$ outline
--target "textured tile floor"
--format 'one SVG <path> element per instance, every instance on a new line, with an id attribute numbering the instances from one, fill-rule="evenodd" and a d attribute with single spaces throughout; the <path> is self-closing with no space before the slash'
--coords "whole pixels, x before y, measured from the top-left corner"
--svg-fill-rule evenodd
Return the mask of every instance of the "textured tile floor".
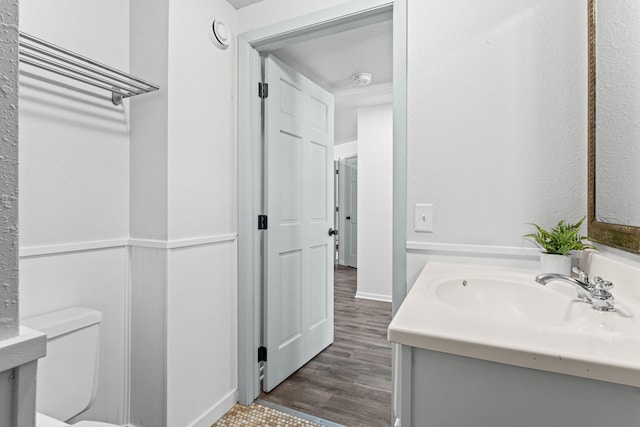
<path id="1" fill-rule="evenodd" d="M 300 426 L 307 427 L 322 427 L 322 425 L 314 422 L 297 417 L 293 415 L 284 413 L 268 407 L 254 403 L 249 406 L 236 405 L 226 414 L 211 427 L 296 427 Z"/>

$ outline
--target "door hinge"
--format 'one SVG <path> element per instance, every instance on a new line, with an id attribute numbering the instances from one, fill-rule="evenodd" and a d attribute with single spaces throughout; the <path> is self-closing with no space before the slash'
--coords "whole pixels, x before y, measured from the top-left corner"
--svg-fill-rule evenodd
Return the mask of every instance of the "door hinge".
<path id="1" fill-rule="evenodd" d="M 259 82 L 258 85 L 258 94 L 259 98 L 264 99 L 266 99 L 268 96 L 268 83 L 263 83 Z"/>
<path id="2" fill-rule="evenodd" d="M 339 212 L 339 208 L 340 207 L 336 206 L 335 211 L 338 212 Z"/>
<path id="3" fill-rule="evenodd" d="M 266 230 L 268 227 L 268 219 L 267 215 L 258 215 L 258 229 L 261 230 Z"/>
<path id="4" fill-rule="evenodd" d="M 267 348 L 263 346 L 262 346 L 258 348 L 258 362 L 266 362 L 267 360 Z"/>
<path id="5" fill-rule="evenodd" d="M 339 175 L 339 169 L 336 169 L 335 172 L 336 175 Z"/>

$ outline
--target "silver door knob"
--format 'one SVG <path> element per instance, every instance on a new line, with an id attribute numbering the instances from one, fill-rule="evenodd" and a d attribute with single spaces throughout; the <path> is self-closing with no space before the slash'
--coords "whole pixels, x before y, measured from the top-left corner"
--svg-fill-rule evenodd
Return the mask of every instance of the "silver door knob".
<path id="1" fill-rule="evenodd" d="M 330 228 L 328 232 L 329 237 L 330 236 L 334 236 L 338 234 L 338 230 L 331 228 Z"/>

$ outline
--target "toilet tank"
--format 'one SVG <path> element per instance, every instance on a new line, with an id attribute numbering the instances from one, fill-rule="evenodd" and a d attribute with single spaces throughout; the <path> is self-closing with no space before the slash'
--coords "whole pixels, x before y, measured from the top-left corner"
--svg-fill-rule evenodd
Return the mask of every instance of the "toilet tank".
<path id="1" fill-rule="evenodd" d="M 47 335 L 47 355 L 38 361 L 36 410 L 56 419 L 66 421 L 85 411 L 93 404 L 97 388 L 99 344 L 99 327 L 103 315 L 98 311 L 80 307 L 73 307 L 24 319 L 21 320 L 22 325 L 42 332 Z"/>

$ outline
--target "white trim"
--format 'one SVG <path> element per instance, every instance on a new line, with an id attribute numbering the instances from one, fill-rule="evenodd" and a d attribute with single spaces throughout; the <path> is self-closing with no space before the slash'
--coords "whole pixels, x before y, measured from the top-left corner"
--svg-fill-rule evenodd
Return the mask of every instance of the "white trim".
<path id="1" fill-rule="evenodd" d="M 129 240 L 129 246 L 134 247 L 152 248 L 159 249 L 168 249 L 169 242 L 164 240 L 146 239 L 141 239 L 133 238 Z"/>
<path id="2" fill-rule="evenodd" d="M 535 258 L 539 257 L 540 250 L 536 248 L 510 247 L 506 246 L 473 245 L 424 242 L 406 241 L 406 250 L 413 251 L 434 253 L 443 254 L 479 254 L 491 256 L 505 256 Z"/>
<path id="3" fill-rule="evenodd" d="M 20 258 L 25 258 L 58 254 L 77 252 L 82 252 L 132 246 L 171 250 L 196 246 L 214 244 L 220 243 L 233 242 L 237 240 L 237 234 L 226 234 L 224 235 L 215 235 L 184 239 L 180 239 L 167 241 L 161 240 L 128 238 L 109 240 L 78 242 L 53 245 L 48 245 L 24 247 L 20 248 L 19 254 Z"/>
<path id="4" fill-rule="evenodd" d="M 131 352 L 132 344 L 131 340 L 132 334 L 132 318 L 131 311 L 132 303 L 131 286 L 132 282 L 131 275 L 131 246 L 129 245 L 126 250 L 124 282 L 125 284 L 125 296 L 124 300 L 125 304 L 124 339 L 124 356 L 123 382 L 124 386 L 122 411 L 125 424 L 130 423 L 131 415 Z"/>
<path id="5" fill-rule="evenodd" d="M 234 242 L 237 238 L 237 234 L 227 234 L 225 235 L 213 235 L 193 238 L 172 240 L 164 241 L 166 240 L 142 239 L 130 239 L 129 242 L 130 246 L 164 249 L 170 250 L 196 246 L 228 242 Z"/>
<path id="6" fill-rule="evenodd" d="M 392 301 L 392 296 L 390 295 L 379 294 L 362 292 L 358 291 L 355 295 L 355 298 L 369 300 L 385 302 L 389 302 L 390 304 Z"/>
<path id="7" fill-rule="evenodd" d="M 197 419 L 195 421 L 188 425 L 188 427 L 209 427 L 219 419 L 235 405 L 238 401 L 238 389 L 232 391 L 216 403 Z"/>
<path id="8" fill-rule="evenodd" d="M 408 66 L 408 0 L 394 0 L 393 5 L 393 163 L 392 242 L 393 246 L 392 253 L 393 262 L 392 271 L 392 313 L 395 314 L 407 293 L 407 254 L 404 246 L 407 239 L 407 178 L 408 102 L 408 84 L 407 80 Z"/>
<path id="9" fill-rule="evenodd" d="M 21 247 L 19 251 L 19 258 L 25 258 L 66 253 L 87 251 L 107 249 L 121 247 L 125 247 L 129 245 L 129 239 L 125 238 L 119 239 L 81 242 L 60 244 L 36 246 Z"/>
<path id="10" fill-rule="evenodd" d="M 197 238 L 185 239 L 173 240 L 168 242 L 168 249 L 174 249 L 190 247 L 194 246 L 214 244 L 218 243 L 233 242 L 237 239 L 237 234 L 229 234 L 225 235 L 218 235 L 208 236 Z"/>
<path id="11" fill-rule="evenodd" d="M 250 43 L 252 47 L 262 52 L 268 52 L 289 45 L 360 26 L 369 25 L 389 19 L 392 13 L 388 6 L 393 6 L 393 0 L 351 0 L 349 2 L 313 12 L 241 34 L 244 39 Z M 382 9 L 386 13 L 379 13 Z"/>
<path id="12" fill-rule="evenodd" d="M 260 345 L 260 275 L 261 269 L 260 235 L 255 226 L 255 215 L 262 213 L 259 192 L 261 183 L 259 155 L 260 127 L 256 120 L 260 117 L 259 104 L 255 95 L 255 76 L 260 74 L 254 63 L 259 51 L 275 49 L 285 44 L 303 40 L 312 37 L 387 19 L 393 13 L 394 25 L 394 237 L 393 259 L 394 271 L 393 280 L 394 306 L 399 305 L 405 295 L 406 281 L 406 146 L 406 62 L 407 58 L 406 19 L 406 0 L 353 0 L 346 3 L 239 35 L 238 40 L 237 93 L 238 197 L 238 325 L 238 377 L 239 399 L 241 404 L 250 404 L 259 394 L 258 365 L 255 361 L 255 349 Z"/>
<path id="13" fill-rule="evenodd" d="M 392 273 L 392 315 L 396 313 L 407 293 L 407 252 L 404 247 L 407 237 L 407 173 L 408 107 L 408 0 L 394 0 L 393 9 L 393 189 L 392 256 L 393 260 Z M 392 400 L 396 401 L 402 398 L 411 399 L 410 393 L 405 393 L 405 389 L 412 385 L 402 374 L 398 376 L 392 371 L 392 381 L 394 385 L 392 392 Z M 399 364 L 402 370 L 407 361 L 402 352 L 392 351 L 392 365 Z M 406 427 L 411 426 L 411 417 L 394 410 L 392 416 L 403 420 Z M 398 389 L 400 395 L 396 396 Z"/>
<path id="14" fill-rule="evenodd" d="M 22 427 L 29 427 L 34 426 L 34 417 L 36 406 L 36 391 L 37 359 L 46 356 L 46 335 L 42 332 L 20 326 L 18 335 L 14 337 L 0 340 L 0 372 L 13 371 L 12 381 L 2 387 L 8 387 L 15 400 L 10 411 L 13 426 Z"/>
<path id="15" fill-rule="evenodd" d="M 42 332 L 21 326 L 17 336 L 0 340 L 0 372 L 11 370 L 34 361 L 46 355 L 46 335 Z"/>

